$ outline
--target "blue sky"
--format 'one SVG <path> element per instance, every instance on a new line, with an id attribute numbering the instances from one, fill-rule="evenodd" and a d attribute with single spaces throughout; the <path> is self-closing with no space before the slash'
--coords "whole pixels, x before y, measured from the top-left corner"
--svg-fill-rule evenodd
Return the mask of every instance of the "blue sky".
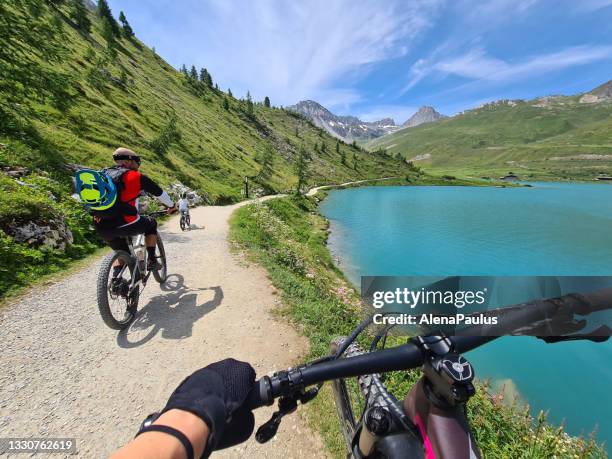
<path id="1" fill-rule="evenodd" d="M 531 98 L 543 95 L 582 93 L 612 78 L 612 0 L 303 0 L 109 0 L 116 17 L 123 10 L 139 38 L 176 68 L 184 64 L 206 67 L 223 90 L 231 89 L 235 96 L 243 97 L 248 89 L 257 101 L 268 95 L 274 105 L 289 105 L 303 99 L 314 99 L 338 114 L 352 114 L 369 121 L 392 115 L 397 124 L 403 122 L 421 105 L 432 105 L 440 112 L 450 115 L 488 101 L 504 98 Z"/>

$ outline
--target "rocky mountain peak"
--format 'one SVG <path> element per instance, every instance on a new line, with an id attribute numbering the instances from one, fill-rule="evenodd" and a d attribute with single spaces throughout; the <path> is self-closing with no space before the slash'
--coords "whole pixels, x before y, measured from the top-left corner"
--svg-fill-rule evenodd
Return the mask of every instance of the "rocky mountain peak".
<path id="1" fill-rule="evenodd" d="M 390 118 L 385 118 L 377 121 L 369 122 L 363 121 L 354 116 L 342 116 L 336 115 L 315 101 L 309 100 L 303 100 L 292 106 L 287 107 L 287 109 L 301 114 L 307 117 L 317 126 L 325 130 L 332 135 L 345 141 L 349 142 L 355 140 L 360 141 L 365 140 L 369 140 L 380 137 L 397 129 L 394 120 Z"/>
<path id="2" fill-rule="evenodd" d="M 587 93 L 583 95 L 580 99 L 580 103 L 596 103 L 601 102 L 608 101 L 612 100 L 612 79 Z"/>
<path id="3" fill-rule="evenodd" d="M 413 127 L 422 124 L 436 121 L 447 117 L 439 113 L 433 107 L 429 106 L 422 106 L 415 114 L 410 117 L 407 121 L 403 123 L 402 127 Z"/>

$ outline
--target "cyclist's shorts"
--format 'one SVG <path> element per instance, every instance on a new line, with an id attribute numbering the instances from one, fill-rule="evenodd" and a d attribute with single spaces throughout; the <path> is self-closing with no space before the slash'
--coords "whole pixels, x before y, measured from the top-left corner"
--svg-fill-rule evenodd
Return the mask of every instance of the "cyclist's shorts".
<path id="1" fill-rule="evenodd" d="M 157 233 L 157 221 L 151 217 L 140 215 L 139 219 L 133 223 L 112 228 L 104 228 L 96 227 L 97 234 L 114 250 L 122 250 L 129 251 L 129 248 L 125 239 L 128 236 L 135 236 L 141 234 L 149 235 Z"/>

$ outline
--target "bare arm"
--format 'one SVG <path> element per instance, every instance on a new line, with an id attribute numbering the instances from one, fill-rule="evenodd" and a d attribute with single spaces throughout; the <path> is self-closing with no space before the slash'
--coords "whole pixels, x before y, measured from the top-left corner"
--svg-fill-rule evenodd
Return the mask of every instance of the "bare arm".
<path id="1" fill-rule="evenodd" d="M 145 432 L 137 437 L 128 444 L 113 454 L 110 459 L 186 459 L 185 449 L 179 440 L 173 436 L 162 432 Z M 209 434 L 209 428 L 198 416 L 183 410 L 174 409 L 162 414 L 154 423 L 175 428 L 184 434 L 190 441 L 194 450 L 194 457 L 198 458 L 202 456 Z"/>

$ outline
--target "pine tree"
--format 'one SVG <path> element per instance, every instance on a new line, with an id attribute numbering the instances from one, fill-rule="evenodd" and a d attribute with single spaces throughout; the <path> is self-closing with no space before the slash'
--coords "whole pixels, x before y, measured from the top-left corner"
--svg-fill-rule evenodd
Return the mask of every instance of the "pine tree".
<path id="1" fill-rule="evenodd" d="M 227 97 L 225 97 L 223 98 L 222 107 L 227 111 L 228 111 L 230 107 L 229 102 Z"/>
<path id="2" fill-rule="evenodd" d="M 194 65 L 192 65 L 189 75 L 190 79 L 197 81 L 198 79 L 198 74 L 196 69 Z"/>
<path id="3" fill-rule="evenodd" d="M 167 125 L 163 126 L 157 137 L 148 144 L 149 148 L 160 155 L 164 155 L 174 143 L 180 142 L 182 136 L 177 124 L 178 119 L 176 113 L 172 112 L 167 114 Z"/>
<path id="4" fill-rule="evenodd" d="M 336 153 L 340 153 L 340 144 L 338 140 L 336 143 L 335 149 Z"/>
<path id="5" fill-rule="evenodd" d="M 233 98 L 233 96 L 232 92 L 230 88 L 228 88 L 228 96 Z"/>
<path id="6" fill-rule="evenodd" d="M 186 77 L 188 77 L 188 72 L 186 67 L 184 63 L 179 71 Z"/>
<path id="7" fill-rule="evenodd" d="M 295 136 L 299 138 L 299 133 L 298 126 L 296 126 L 295 129 Z"/>
<path id="8" fill-rule="evenodd" d="M 341 153 L 341 164 L 346 166 L 346 154 L 344 150 L 342 150 Z"/>
<path id="9" fill-rule="evenodd" d="M 90 33 L 92 24 L 88 16 L 88 12 L 82 0 L 72 0 L 70 4 L 70 10 L 69 15 L 71 19 L 75 22 L 77 28 L 81 31 L 85 33 Z"/>
<path id="10" fill-rule="evenodd" d="M 115 43 L 115 36 L 112 25 L 111 21 L 105 16 L 102 20 L 102 35 L 105 40 L 107 44 L 107 48 L 110 50 L 114 49 Z"/>
<path id="11" fill-rule="evenodd" d="M 246 115 L 252 118 L 254 115 L 254 106 L 252 100 L 252 98 L 249 91 L 247 91 L 246 100 Z"/>
<path id="12" fill-rule="evenodd" d="M 321 143 L 321 151 L 322 153 L 326 153 L 327 151 L 326 143 L 323 140 Z"/>
<path id="13" fill-rule="evenodd" d="M 213 87 L 213 83 L 212 78 L 210 74 L 207 70 L 206 68 L 202 68 L 200 72 L 200 80 L 206 87 L 211 88 Z"/>
<path id="14" fill-rule="evenodd" d="M 274 150 L 271 144 L 266 143 L 263 149 L 255 154 L 255 159 L 261 166 L 260 170 L 256 177 L 261 179 L 266 180 L 272 175 L 273 169 L 272 169 L 274 158 Z"/>
<path id="15" fill-rule="evenodd" d="M 353 167 L 356 172 L 358 169 L 358 159 L 355 153 L 353 153 Z"/>
<path id="16" fill-rule="evenodd" d="M 298 180 L 296 189 L 296 193 L 300 194 L 305 183 L 307 176 L 308 172 L 307 153 L 305 148 L 303 144 L 299 147 L 298 152 L 294 166 L 294 170 Z"/>
<path id="17" fill-rule="evenodd" d="M 219 84 L 215 84 L 215 89 L 216 91 L 220 91 L 220 89 L 218 85 Z"/>
<path id="18" fill-rule="evenodd" d="M 271 105 L 270 100 L 268 96 L 265 96 L 264 101 L 264 106 L 268 108 L 270 108 Z"/>
<path id="19" fill-rule="evenodd" d="M 98 0 L 98 4 L 97 11 L 98 16 L 103 19 L 107 19 L 113 34 L 116 38 L 120 36 L 120 31 L 119 26 L 113 16 L 110 8 L 106 0 Z"/>
<path id="20" fill-rule="evenodd" d="M 134 35 L 134 32 L 126 18 L 126 17 L 123 11 L 121 11 L 119 17 L 119 21 L 121 22 L 122 26 L 122 30 L 124 35 L 127 39 L 131 39 Z"/>

